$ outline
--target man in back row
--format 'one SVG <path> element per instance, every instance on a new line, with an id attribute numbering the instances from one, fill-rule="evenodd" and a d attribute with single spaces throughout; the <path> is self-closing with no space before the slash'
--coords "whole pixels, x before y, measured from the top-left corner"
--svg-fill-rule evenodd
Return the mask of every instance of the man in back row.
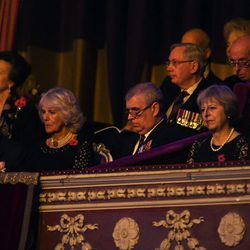
<path id="1" fill-rule="evenodd" d="M 181 42 L 184 43 L 190 43 L 198 45 L 203 51 L 206 62 L 206 66 L 204 70 L 203 77 L 210 83 L 217 83 L 221 82 L 221 79 L 217 77 L 211 69 L 211 58 L 212 52 L 211 45 L 211 41 L 207 33 L 203 30 L 199 28 L 194 28 L 185 32 L 182 37 Z"/>
<path id="2" fill-rule="evenodd" d="M 233 67 L 235 74 L 231 77 L 224 80 L 224 83 L 233 89 L 239 100 L 239 111 L 241 115 L 241 118 L 238 129 L 242 132 L 248 133 L 250 136 L 250 76 L 250 35 L 245 35 L 247 36 L 242 36 L 233 42 L 230 48 L 229 53 L 229 64 Z"/>
<path id="3" fill-rule="evenodd" d="M 224 81 L 224 83 L 233 89 L 233 87 L 236 83 L 243 82 L 250 82 L 250 35 L 245 35 L 247 36 L 242 36 L 235 40 L 231 46 L 229 52 L 229 59 L 228 57 L 229 64 L 233 67 L 234 71 L 235 74 L 233 75 L 234 79 L 234 81 L 228 79 L 227 77 Z"/>
<path id="4" fill-rule="evenodd" d="M 214 84 L 215 84 L 223 82 L 212 72 L 210 63 L 211 53 L 212 55 L 211 43 L 210 39 L 208 35 L 204 30 L 197 28 L 192 28 L 194 29 L 187 30 L 183 35 L 181 39 L 181 43 L 190 43 L 198 45 L 200 47 L 204 54 L 204 60 L 206 61 L 206 65 L 204 69 L 203 76 L 208 83 L 209 85 Z M 171 83 L 171 79 L 168 75 L 163 81 L 160 87 L 162 91 L 165 98 L 169 97 L 169 93 L 174 96 L 179 94 L 180 89 L 178 85 Z"/>
<path id="5" fill-rule="evenodd" d="M 131 136 L 124 144 L 122 156 L 139 153 L 164 144 L 199 133 L 203 129 L 203 125 L 196 102 L 197 95 L 200 91 L 208 86 L 203 77 L 203 73 L 206 63 L 203 52 L 197 45 L 186 43 L 180 43 L 172 45 L 166 68 L 169 72 L 172 83 L 177 85 L 180 90 L 176 96 L 172 96 L 170 93 L 164 98 L 159 88 L 152 83 L 139 84 L 130 89 L 125 97 L 126 103 L 126 107 L 128 114 L 128 119 L 137 135 Z M 166 109 L 167 113 L 165 114 Z"/>
<path id="6" fill-rule="evenodd" d="M 171 46 L 169 58 L 166 64 L 166 69 L 168 72 L 171 79 L 171 84 L 175 85 L 179 88 L 179 92 L 175 94 L 171 93 L 165 93 L 166 109 L 166 113 L 168 120 L 169 126 L 176 128 L 177 131 L 185 137 L 195 134 L 202 128 L 202 122 L 199 115 L 199 110 L 196 101 L 196 99 L 200 91 L 211 85 L 211 84 L 207 82 L 203 76 L 204 69 L 206 65 L 206 62 L 203 51 L 197 45 L 188 43 L 179 43 Z"/>

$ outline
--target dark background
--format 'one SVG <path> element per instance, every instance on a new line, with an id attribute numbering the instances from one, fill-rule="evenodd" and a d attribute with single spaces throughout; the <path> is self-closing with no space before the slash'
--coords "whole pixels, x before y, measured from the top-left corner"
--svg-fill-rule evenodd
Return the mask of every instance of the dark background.
<path id="1" fill-rule="evenodd" d="M 22 0 L 15 42 L 15 49 L 22 51 L 27 50 L 29 46 L 35 46 L 57 52 L 71 51 L 74 39 L 86 39 L 96 50 L 106 47 L 108 56 L 107 64 L 109 91 L 114 123 L 118 125 L 122 125 L 124 103 L 123 101 L 125 93 L 129 88 L 140 81 L 145 64 L 149 65 L 145 76 L 150 80 L 152 66 L 162 64 L 167 58 L 170 45 L 180 40 L 182 34 L 189 28 L 199 27 L 207 31 L 212 40 L 213 54 L 212 61 L 218 63 L 225 63 L 225 42 L 223 36 L 223 25 L 232 18 L 242 17 L 250 19 L 249 0 L 130 0 L 32 0 Z M 87 114 L 91 118 L 92 110 L 88 110 Z M 97 62 L 90 58 L 92 65 Z"/>

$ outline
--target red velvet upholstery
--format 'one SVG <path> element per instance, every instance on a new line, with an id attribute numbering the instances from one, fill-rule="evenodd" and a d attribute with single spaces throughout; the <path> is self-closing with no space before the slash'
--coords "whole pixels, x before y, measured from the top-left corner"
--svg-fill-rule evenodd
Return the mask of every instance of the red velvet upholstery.
<path id="1" fill-rule="evenodd" d="M 163 145 L 159 147 L 150 150 L 150 151 L 131 156 L 127 156 L 106 164 L 100 165 L 97 167 L 104 166 L 102 167 L 128 166 L 156 164 L 182 163 L 185 163 L 187 155 L 189 148 L 196 139 L 201 138 L 207 136 L 210 132 L 204 132 L 194 136 L 188 137 L 178 141 Z"/>

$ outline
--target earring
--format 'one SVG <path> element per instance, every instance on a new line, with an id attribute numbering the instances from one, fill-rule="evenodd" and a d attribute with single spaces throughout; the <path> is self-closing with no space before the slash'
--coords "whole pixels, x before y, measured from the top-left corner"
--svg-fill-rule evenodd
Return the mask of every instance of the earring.
<path id="1" fill-rule="evenodd" d="M 10 94 L 11 91 L 11 85 L 8 85 L 8 90 Z"/>
<path id="2" fill-rule="evenodd" d="M 226 117 L 229 119 L 232 117 L 228 116 Z"/>

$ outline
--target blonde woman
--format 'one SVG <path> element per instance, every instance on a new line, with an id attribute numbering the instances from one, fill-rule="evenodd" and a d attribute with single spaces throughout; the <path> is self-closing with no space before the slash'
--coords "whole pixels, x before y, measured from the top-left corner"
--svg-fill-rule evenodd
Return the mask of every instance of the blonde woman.
<path id="1" fill-rule="evenodd" d="M 77 169 L 87 167 L 93 165 L 93 152 L 91 139 L 91 135 L 85 132 L 84 127 L 85 119 L 80 109 L 79 104 L 75 96 L 71 91 L 64 88 L 57 87 L 50 90 L 44 94 L 42 96 L 38 106 L 40 117 L 44 125 L 45 130 L 47 134 L 47 139 L 44 141 L 30 153 L 30 157 L 28 161 L 29 170 L 34 171 L 56 170 L 71 169 Z"/>

